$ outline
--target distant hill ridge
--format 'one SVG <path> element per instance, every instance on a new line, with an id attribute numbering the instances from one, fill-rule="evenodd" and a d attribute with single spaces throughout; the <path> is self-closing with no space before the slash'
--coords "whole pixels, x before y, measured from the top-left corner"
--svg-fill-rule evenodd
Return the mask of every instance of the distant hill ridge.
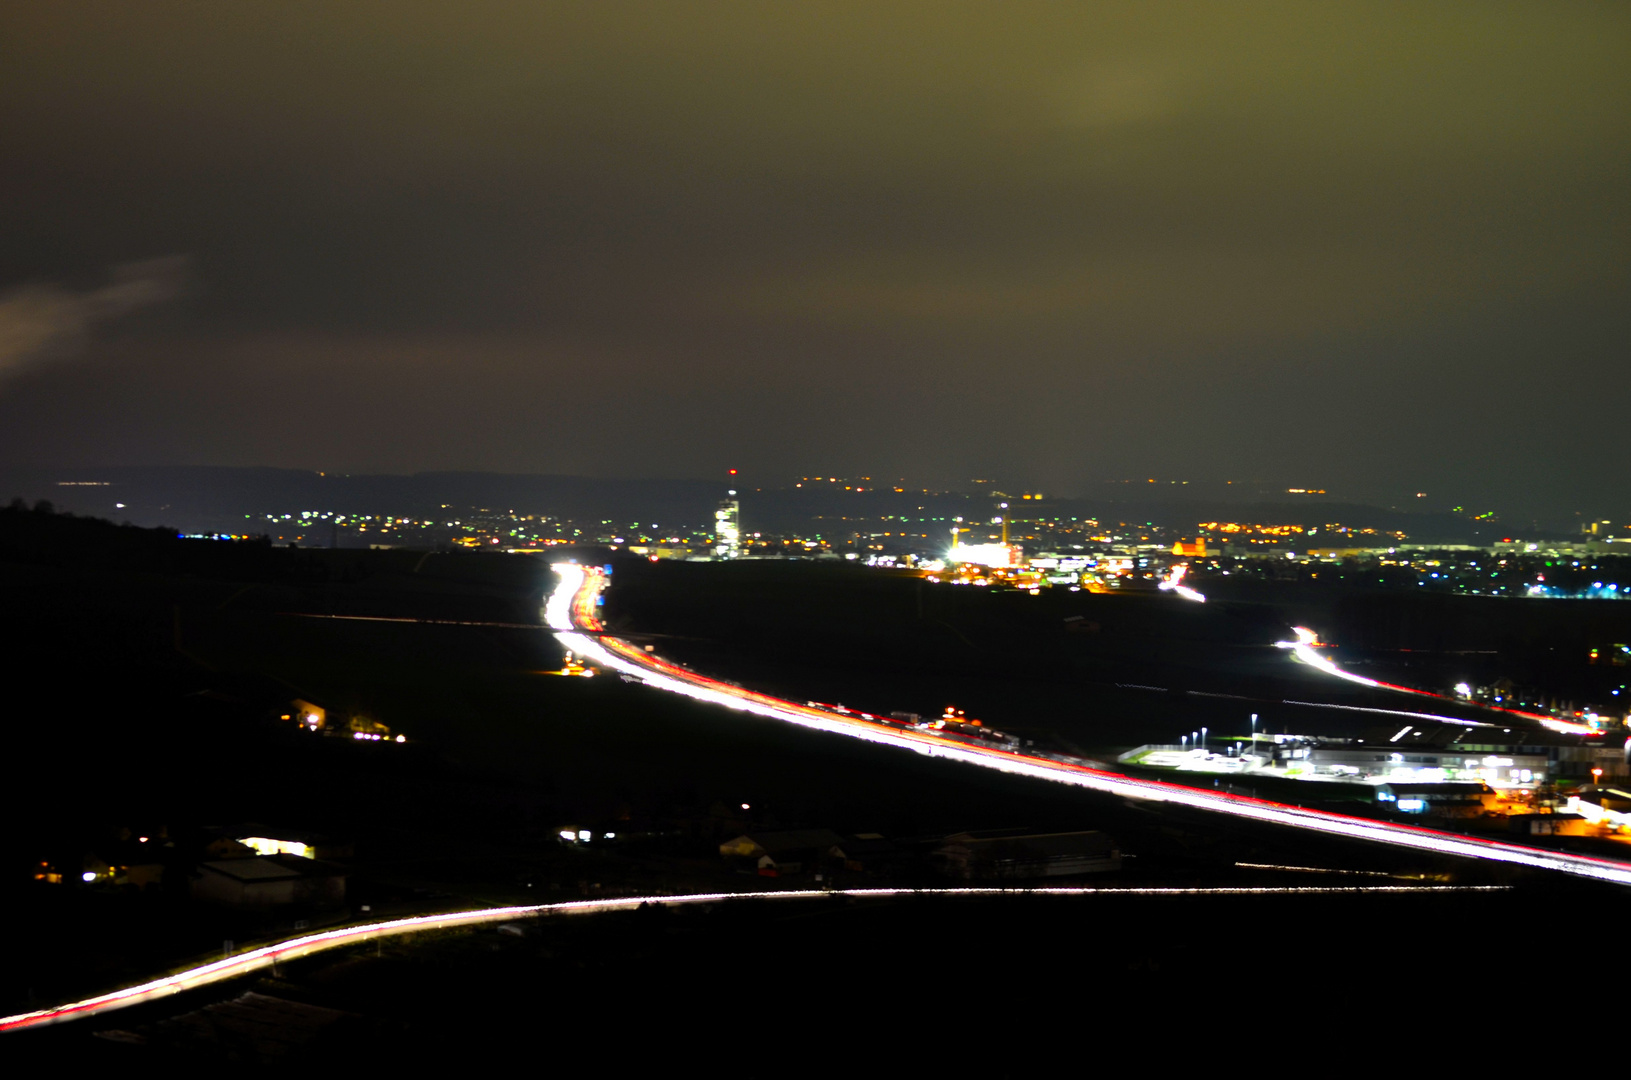
<path id="1" fill-rule="evenodd" d="M 583 521 L 639 522 L 676 530 L 711 529 L 714 510 L 728 488 L 725 480 L 622 478 L 476 472 L 428 472 L 412 474 L 347 474 L 264 467 L 188 466 L 117 466 L 63 469 L 0 469 L 0 498 L 46 499 L 62 510 L 148 526 L 169 525 L 188 532 L 255 532 L 260 515 L 315 511 L 436 517 L 446 509 L 510 511 Z M 1411 541 L 1486 544 L 1510 535 L 1516 524 L 1477 522 L 1453 514 L 1409 512 L 1320 497 L 1265 501 L 1260 490 L 1242 488 L 1239 499 L 1225 498 L 1215 485 L 1192 497 L 1105 484 L 1087 496 L 1016 504 L 1014 514 L 1090 518 L 1107 522 L 1149 523 L 1188 532 L 1204 521 L 1235 521 L 1322 527 L 1329 524 L 1407 533 Z M 901 491 L 882 486 L 858 492 L 827 484 L 761 489 L 744 487 L 741 498 L 743 529 L 803 533 L 814 521 L 899 518 L 989 518 L 994 497 L 985 493 Z M 1316 535 L 1309 542 L 1339 546 L 1353 542 L 1334 535 Z M 1520 535 L 1533 537 L 1541 532 L 1530 525 Z"/>

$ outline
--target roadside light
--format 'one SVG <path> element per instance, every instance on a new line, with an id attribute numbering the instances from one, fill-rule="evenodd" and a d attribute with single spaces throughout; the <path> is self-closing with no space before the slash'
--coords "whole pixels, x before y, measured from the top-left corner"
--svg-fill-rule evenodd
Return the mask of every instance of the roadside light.
<path id="1" fill-rule="evenodd" d="M 82 874 L 82 880 L 87 883 L 94 882 L 97 876 L 94 872 L 87 871 Z"/>

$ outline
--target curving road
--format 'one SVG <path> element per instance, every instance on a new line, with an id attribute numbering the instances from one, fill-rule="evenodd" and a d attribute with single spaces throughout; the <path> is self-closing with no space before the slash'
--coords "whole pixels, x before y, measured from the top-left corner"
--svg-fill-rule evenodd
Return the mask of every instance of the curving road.
<path id="1" fill-rule="evenodd" d="M 783 722 L 969 764 L 1134 799 L 1175 804 L 1280 825 L 1436 853 L 1517 864 L 1631 885 L 1631 864 L 1465 836 L 1422 827 L 1373 820 L 1153 780 L 1137 779 L 1102 769 L 1088 761 L 928 732 L 889 718 L 810 703 L 802 705 L 703 676 L 652 655 L 622 639 L 606 633 L 597 613 L 599 597 L 609 580 L 601 568 L 562 563 L 553 566 L 561 579 L 545 606 L 545 620 L 565 646 L 582 659 L 643 681 L 648 686 Z M 1293 646 L 1300 659 L 1337 674 L 1354 679 L 1314 652 L 1312 635 L 1304 631 Z"/>
<path id="2" fill-rule="evenodd" d="M 287 961 L 364 942 L 432 930 L 453 929 L 541 916 L 590 914 L 632 910 L 647 904 L 680 906 L 742 901 L 781 901 L 841 897 L 876 899 L 922 896 L 1045 896 L 1082 897 L 1099 895 L 1222 896 L 1256 895 L 1391 894 L 1505 891 L 1507 886 L 1380 885 L 1376 886 L 1310 886 L 1170 888 L 1156 887 L 1115 888 L 1075 887 L 1001 888 L 990 887 L 806 890 L 660 895 L 481 909 L 398 919 L 323 931 L 235 954 L 217 961 L 106 994 L 37 1011 L 0 1018 L 0 1033 L 28 1030 L 126 1008 L 249 975 Z"/>

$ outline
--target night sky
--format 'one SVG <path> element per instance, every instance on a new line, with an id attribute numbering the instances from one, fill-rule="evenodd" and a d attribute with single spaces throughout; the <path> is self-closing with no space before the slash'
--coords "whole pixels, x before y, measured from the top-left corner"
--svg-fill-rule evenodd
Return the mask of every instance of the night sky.
<path id="1" fill-rule="evenodd" d="M 1114 478 L 1262 479 L 1368 498 L 1427 490 L 1430 503 L 1631 517 L 1631 258 L 1631 7 L 1617 4 L 927 4 L 17 3 L 0 10 L 0 465 L 251 464 L 384 472 L 453 469 L 709 478 L 734 465 L 759 484 L 839 472 L 948 486 L 979 476 L 1069 495 Z"/>

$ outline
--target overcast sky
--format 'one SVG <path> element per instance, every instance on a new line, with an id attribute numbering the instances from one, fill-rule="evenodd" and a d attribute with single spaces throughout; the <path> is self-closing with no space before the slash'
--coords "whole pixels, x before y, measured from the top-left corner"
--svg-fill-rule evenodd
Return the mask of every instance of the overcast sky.
<path id="1" fill-rule="evenodd" d="M 1426 490 L 1438 502 L 1631 515 L 1631 7 L 1621 4 L 1408 4 L 514 3 L 51 3 L 0 8 L 0 464 L 268 464 L 363 472 L 453 468 L 706 478 L 735 465 L 760 482 L 841 472 L 949 484 L 980 476 L 1069 494 L 1114 477 L 1269 478 L 1357 494 Z"/>

